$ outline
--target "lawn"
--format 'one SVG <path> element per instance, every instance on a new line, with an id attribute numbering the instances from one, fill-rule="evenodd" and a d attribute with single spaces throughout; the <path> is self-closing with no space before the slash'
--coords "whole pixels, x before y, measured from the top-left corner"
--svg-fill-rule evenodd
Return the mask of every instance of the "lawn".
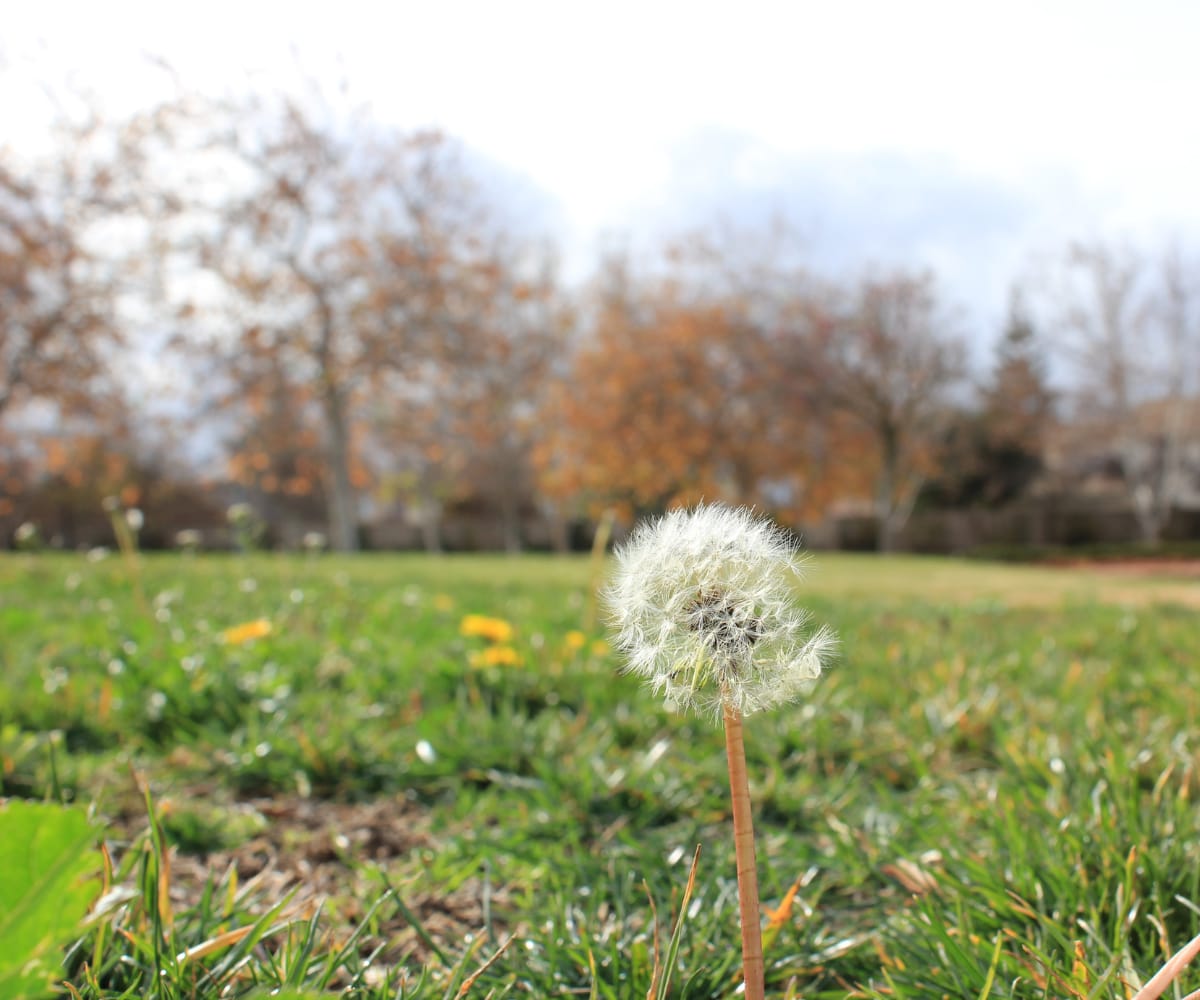
<path id="1" fill-rule="evenodd" d="M 0 559 L 0 795 L 88 804 L 111 861 L 103 911 L 67 952 L 65 976 L 79 996 L 235 997 L 268 990 L 342 990 L 377 998 L 499 995 L 645 997 L 679 919 L 671 996 L 731 997 L 741 963 L 723 735 L 716 725 L 670 714 L 632 679 L 621 675 L 593 608 L 594 567 L 587 558 L 150 556 L 139 561 L 22 554 Z M 747 720 L 746 735 L 757 827 L 769 995 L 801 997 L 1126 997 L 1200 928 L 1200 826 L 1195 807 L 1199 580 L 930 559 L 818 555 L 800 600 L 843 637 L 837 665 L 801 705 Z M 701 846 L 693 891 L 680 913 L 695 847 Z"/>

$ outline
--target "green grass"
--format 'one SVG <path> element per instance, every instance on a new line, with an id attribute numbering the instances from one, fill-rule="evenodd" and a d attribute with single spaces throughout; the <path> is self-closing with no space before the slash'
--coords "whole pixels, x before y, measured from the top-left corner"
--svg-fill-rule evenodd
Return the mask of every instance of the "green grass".
<path id="1" fill-rule="evenodd" d="M 113 861 L 106 907 L 67 955 L 64 976 L 81 997 L 236 997 L 269 990 L 342 991 L 373 997 L 453 997 L 493 954 L 469 995 L 645 997 L 667 947 L 696 844 L 703 848 L 672 965 L 671 996 L 731 997 L 739 977 L 740 947 L 722 732 L 710 723 L 670 715 L 593 640 L 590 563 L 583 559 L 146 557 L 136 575 L 116 556 L 98 564 L 60 555 L 0 559 L 0 795 L 94 803 Z M 1200 823 L 1197 819 L 1196 582 L 944 560 L 819 555 L 801 601 L 843 636 L 840 660 L 805 703 L 746 723 L 764 905 L 774 910 L 795 886 L 794 904 L 766 929 L 769 995 L 820 997 L 1123 997 L 1200 929 Z M 469 612 L 510 621 L 521 665 L 471 666 L 489 642 L 458 634 Z M 240 645 L 221 642 L 221 630 L 262 618 L 272 633 Z"/>

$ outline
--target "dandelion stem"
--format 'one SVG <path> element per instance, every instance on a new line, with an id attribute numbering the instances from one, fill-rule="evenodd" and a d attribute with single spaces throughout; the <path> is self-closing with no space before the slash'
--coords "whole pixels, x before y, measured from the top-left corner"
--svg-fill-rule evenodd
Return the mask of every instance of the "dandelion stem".
<path id="1" fill-rule="evenodd" d="M 109 514 L 114 533 L 126 572 L 131 583 L 135 598 L 143 613 L 148 617 L 154 617 L 146 599 L 142 576 L 141 566 L 136 539 L 127 519 L 126 514 L 120 507 L 113 507 Z"/>
<path id="2" fill-rule="evenodd" d="M 742 715 L 729 699 L 724 698 L 723 709 L 727 756 L 730 780 L 743 955 L 743 970 L 746 1000 L 764 1000 L 764 967 L 755 845 L 743 735 Z"/>

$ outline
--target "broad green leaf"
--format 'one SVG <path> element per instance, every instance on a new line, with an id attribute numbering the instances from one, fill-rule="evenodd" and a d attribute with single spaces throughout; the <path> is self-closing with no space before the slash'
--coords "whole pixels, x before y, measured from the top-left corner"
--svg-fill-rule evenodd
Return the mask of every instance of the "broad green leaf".
<path id="1" fill-rule="evenodd" d="M 12 800 L 0 807 L 0 1000 L 46 996 L 59 966 L 61 951 L 77 930 L 96 894 L 99 857 L 93 846 L 97 835 L 82 809 Z"/>

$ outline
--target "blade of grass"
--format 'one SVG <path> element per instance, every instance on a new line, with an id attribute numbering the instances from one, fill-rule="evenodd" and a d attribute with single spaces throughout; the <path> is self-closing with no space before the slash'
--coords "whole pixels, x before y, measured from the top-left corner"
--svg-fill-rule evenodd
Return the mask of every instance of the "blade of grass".
<path id="1" fill-rule="evenodd" d="M 651 915 L 653 954 L 653 962 L 651 974 L 651 982 L 647 992 L 647 1000 L 653 1000 L 659 996 L 658 986 L 662 970 L 659 923 L 657 917 L 657 909 L 650 888 L 649 883 L 643 880 L 643 886 L 646 892 Z"/>
<path id="2" fill-rule="evenodd" d="M 697 844 L 686 885 L 670 940 L 669 940 L 663 965 L 665 970 L 660 989 L 656 996 L 656 1000 L 665 1000 L 669 993 L 672 975 L 679 951 L 683 932 L 687 919 L 687 912 L 694 889 L 701 849 Z"/>
<path id="3" fill-rule="evenodd" d="M 470 976 L 463 982 L 456 995 L 456 1000 L 461 1000 L 478 979 L 499 959 L 512 943 L 517 935 L 511 933 L 508 938 L 502 943 L 496 952 L 481 965 L 479 969 Z"/>
<path id="4" fill-rule="evenodd" d="M 450 967 L 452 963 L 425 928 L 420 920 L 404 902 L 395 888 L 390 882 L 386 874 L 381 869 L 380 876 L 387 889 L 391 894 L 396 907 L 405 920 L 414 930 L 420 939 L 441 961 L 445 966 Z"/>
<path id="5" fill-rule="evenodd" d="M 986 976 L 984 983 L 978 996 L 977 1000 L 987 1000 L 994 984 L 1002 950 L 1003 940 L 1003 935 L 997 934 L 992 958 Z"/>

